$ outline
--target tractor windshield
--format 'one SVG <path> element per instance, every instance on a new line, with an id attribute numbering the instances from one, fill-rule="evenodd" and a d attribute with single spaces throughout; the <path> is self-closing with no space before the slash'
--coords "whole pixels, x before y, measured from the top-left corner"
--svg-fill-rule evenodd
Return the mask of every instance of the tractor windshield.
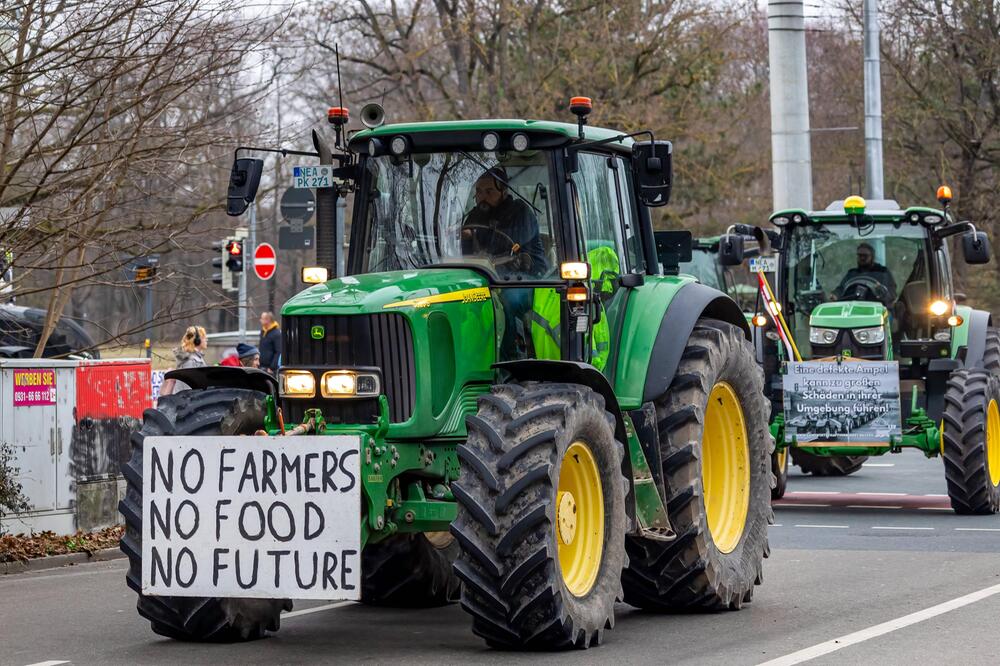
<path id="1" fill-rule="evenodd" d="M 809 316 L 818 305 L 830 301 L 869 301 L 883 304 L 893 320 L 893 329 L 898 332 L 902 323 L 926 311 L 931 293 L 930 279 L 928 271 L 926 233 L 922 227 L 906 224 L 877 223 L 861 229 L 845 224 L 814 224 L 793 226 L 785 260 L 788 273 L 788 300 L 793 308 L 796 338 L 808 334 Z"/>
<path id="2" fill-rule="evenodd" d="M 717 252 L 708 249 L 695 247 L 692 251 L 692 260 L 688 262 L 680 262 L 679 267 L 679 272 L 693 276 L 701 283 L 718 290 L 725 291 L 726 287 L 722 282 L 721 273 Z"/>
<path id="3" fill-rule="evenodd" d="M 377 157 L 366 160 L 369 181 L 364 266 L 365 272 L 411 269 L 444 264 L 464 264 L 483 268 L 502 281 L 535 280 L 552 277 L 557 264 L 553 241 L 549 188 L 550 170 L 544 153 L 537 151 L 506 153 L 456 151 Z"/>

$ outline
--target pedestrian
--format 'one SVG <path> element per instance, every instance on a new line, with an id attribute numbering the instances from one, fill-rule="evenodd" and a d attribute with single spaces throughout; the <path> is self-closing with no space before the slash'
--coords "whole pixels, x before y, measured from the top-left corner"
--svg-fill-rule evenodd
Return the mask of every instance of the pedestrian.
<path id="1" fill-rule="evenodd" d="M 261 312 L 260 319 L 261 331 L 259 344 L 260 362 L 260 368 L 274 375 L 279 367 L 279 360 L 281 353 L 281 331 L 278 323 L 270 311 Z"/>
<path id="2" fill-rule="evenodd" d="M 233 367 L 241 367 L 238 353 L 235 347 L 225 348 L 222 354 L 222 357 L 219 363 L 220 366 Z"/>
<path id="3" fill-rule="evenodd" d="M 258 347 L 243 343 L 239 343 L 236 348 L 240 366 L 247 368 L 260 368 L 260 353 Z"/>
<path id="4" fill-rule="evenodd" d="M 173 350 L 176 361 L 175 369 L 181 369 L 201 367 L 206 365 L 204 354 L 208 346 L 207 334 L 205 328 L 200 326 L 189 326 L 183 336 L 178 347 Z M 184 382 L 170 378 L 163 381 L 160 392 L 160 396 L 170 395 L 192 388 Z"/>

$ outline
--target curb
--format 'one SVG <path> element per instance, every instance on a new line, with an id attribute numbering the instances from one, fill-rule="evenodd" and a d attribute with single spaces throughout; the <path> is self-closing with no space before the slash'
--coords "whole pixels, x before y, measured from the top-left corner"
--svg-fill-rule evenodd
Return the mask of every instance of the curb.
<path id="1" fill-rule="evenodd" d="M 73 565 L 115 560 L 125 558 L 124 553 L 118 548 L 107 548 L 90 553 L 84 552 L 63 554 L 31 559 L 26 561 L 4 562 L 0 563 L 0 576 L 56 568 Z"/>

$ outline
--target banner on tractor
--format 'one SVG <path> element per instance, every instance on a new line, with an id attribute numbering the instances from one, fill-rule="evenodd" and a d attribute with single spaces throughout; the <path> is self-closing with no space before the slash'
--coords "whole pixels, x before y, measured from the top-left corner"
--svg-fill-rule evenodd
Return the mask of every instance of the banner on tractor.
<path id="1" fill-rule="evenodd" d="M 891 440 L 900 438 L 902 433 L 899 388 L 899 374 L 898 363 L 894 361 L 847 361 L 839 362 L 807 361 L 787 363 L 787 372 L 783 378 L 785 429 L 785 442 L 806 445 L 815 444 L 848 446 L 869 444 L 888 445 Z"/>
<path id="2" fill-rule="evenodd" d="M 146 437 L 143 450 L 142 592 L 147 595 L 358 600 L 360 596 L 361 511 L 360 436 L 317 436 L 285 437 L 241 436 L 237 437 Z"/>

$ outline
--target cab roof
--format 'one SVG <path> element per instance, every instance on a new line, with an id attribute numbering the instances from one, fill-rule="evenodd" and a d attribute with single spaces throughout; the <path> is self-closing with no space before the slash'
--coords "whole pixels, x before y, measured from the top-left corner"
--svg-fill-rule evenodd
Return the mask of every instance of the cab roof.
<path id="1" fill-rule="evenodd" d="M 389 124 L 355 133 L 350 140 L 352 144 L 377 137 L 382 138 L 400 135 L 408 135 L 428 133 L 469 134 L 493 131 L 504 133 L 524 132 L 530 135 L 547 135 L 553 139 L 562 139 L 556 143 L 568 143 L 578 138 L 578 125 L 571 123 L 524 119 L 477 119 L 470 120 L 435 121 Z M 584 141 L 600 141 L 614 138 L 626 132 L 600 127 L 584 126 Z M 621 152 L 631 152 L 633 138 L 627 137 L 619 141 L 606 144 L 609 149 Z"/>

